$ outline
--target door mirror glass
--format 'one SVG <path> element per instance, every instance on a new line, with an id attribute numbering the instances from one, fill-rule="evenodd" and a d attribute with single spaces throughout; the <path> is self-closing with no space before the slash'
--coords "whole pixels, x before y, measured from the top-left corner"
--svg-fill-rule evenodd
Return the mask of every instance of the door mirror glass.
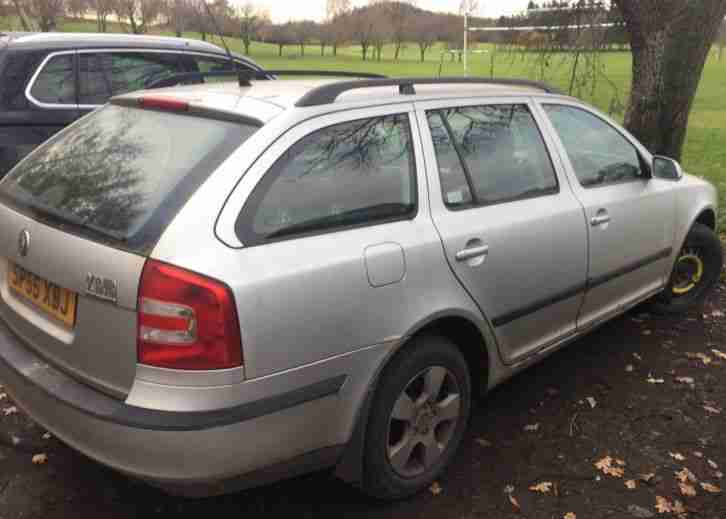
<path id="1" fill-rule="evenodd" d="M 653 160 L 653 177 L 668 180 L 679 180 L 683 175 L 681 167 L 677 161 L 663 156 L 655 156 Z"/>

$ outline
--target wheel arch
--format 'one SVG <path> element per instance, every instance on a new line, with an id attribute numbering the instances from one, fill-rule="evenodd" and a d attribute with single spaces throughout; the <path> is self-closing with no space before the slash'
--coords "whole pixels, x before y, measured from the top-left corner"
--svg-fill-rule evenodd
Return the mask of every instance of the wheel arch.
<path id="1" fill-rule="evenodd" d="M 389 353 L 378 369 L 370 385 L 366 396 L 359 410 L 353 431 L 342 456 L 335 469 L 336 476 L 350 483 L 357 484 L 362 481 L 363 471 L 363 458 L 368 422 L 374 394 L 381 374 L 397 354 L 406 349 L 414 337 L 429 333 L 440 335 L 452 341 L 465 358 L 470 373 L 472 384 L 472 396 L 483 395 L 488 389 L 492 374 L 492 368 L 498 360 L 496 340 L 488 321 L 466 310 L 451 310 L 433 314 L 413 325 L 394 348 Z"/>
<path id="2" fill-rule="evenodd" d="M 714 209 L 710 207 L 707 207 L 700 212 L 690 227 L 691 229 L 695 223 L 699 223 L 704 225 L 708 227 L 715 232 L 716 228 L 716 215 Z"/>
<path id="3" fill-rule="evenodd" d="M 689 233 L 695 224 L 700 224 L 705 225 L 715 232 L 717 228 L 717 219 L 716 212 L 713 206 L 709 205 L 704 205 L 693 211 L 685 221 L 688 224 L 681 228 L 676 239 L 675 244 L 677 248 L 673 250 L 671 268 L 672 269 L 678 256 L 684 245 L 687 237 Z M 668 275 L 671 275 L 669 270 Z"/>

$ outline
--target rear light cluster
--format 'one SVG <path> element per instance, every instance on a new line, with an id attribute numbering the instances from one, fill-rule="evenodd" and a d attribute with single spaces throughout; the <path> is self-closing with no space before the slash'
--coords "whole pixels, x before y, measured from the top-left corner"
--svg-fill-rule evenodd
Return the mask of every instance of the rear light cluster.
<path id="1" fill-rule="evenodd" d="M 238 320 L 233 296 L 229 288 L 220 282 L 180 268 L 153 260 L 147 260 L 141 277 L 138 306 L 138 359 L 140 363 L 160 367 L 187 370 L 211 370 L 242 366 L 242 348 Z"/>

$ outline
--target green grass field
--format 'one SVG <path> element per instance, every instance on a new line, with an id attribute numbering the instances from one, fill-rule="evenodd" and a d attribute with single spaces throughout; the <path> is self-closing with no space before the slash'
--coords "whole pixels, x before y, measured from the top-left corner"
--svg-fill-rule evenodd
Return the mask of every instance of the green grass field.
<path id="1" fill-rule="evenodd" d="M 280 57 L 276 45 L 254 42 L 250 50 L 250 56 L 263 66 L 273 69 L 305 69 L 350 70 L 382 73 L 395 76 L 438 75 L 440 66 L 442 75 L 459 75 L 463 73 L 463 65 L 447 56 L 441 61 L 443 45 L 438 45 L 429 50 L 423 63 L 419 61 L 418 47 L 414 44 L 407 44 L 398 62 L 393 61 L 393 47 L 386 47 L 381 61 L 362 61 L 360 47 L 352 46 L 339 49 L 337 57 L 333 57 L 330 48 L 323 57 L 317 45 L 306 46 L 304 56 L 298 46 L 285 47 Z M 686 144 L 682 161 L 686 171 L 707 178 L 718 186 L 721 199 L 721 208 L 726 208 L 726 58 L 720 63 L 713 54 L 707 63 L 691 115 Z M 631 61 L 629 52 L 602 54 L 603 69 L 607 79 L 598 80 L 596 91 L 580 92 L 576 94 L 606 112 L 610 112 L 615 98 L 626 103 L 631 75 Z M 538 69 L 533 63 L 534 56 L 525 57 L 498 52 L 494 57 L 494 76 L 540 79 Z M 566 91 L 571 69 L 571 58 L 566 56 L 553 57 L 544 79 Z M 488 76 L 491 71 L 491 53 L 471 55 L 470 70 L 472 75 Z M 96 26 L 93 21 L 65 20 L 59 25 L 60 30 L 72 32 L 95 32 Z M 0 30 L 19 30 L 18 21 L 11 18 L 0 18 Z M 232 50 L 241 53 L 243 49 L 241 40 L 227 37 L 226 42 Z M 122 33 L 122 26 L 111 23 L 108 30 Z M 622 119 L 622 108 L 611 114 L 618 119 Z M 184 33 L 185 37 L 200 38 L 199 33 Z M 492 52 L 492 47 L 481 45 L 477 49 Z M 726 224 L 726 209 L 721 215 L 722 224 Z M 219 38 L 211 37 L 210 41 L 219 44 Z"/>

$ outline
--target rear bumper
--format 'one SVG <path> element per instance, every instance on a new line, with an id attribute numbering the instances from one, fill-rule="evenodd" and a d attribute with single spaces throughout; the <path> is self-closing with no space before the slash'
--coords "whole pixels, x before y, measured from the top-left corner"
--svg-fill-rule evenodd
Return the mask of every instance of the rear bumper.
<path id="1" fill-rule="evenodd" d="M 0 322 L 0 380 L 13 398 L 29 415 L 64 442 L 103 464 L 176 493 L 188 495 L 210 495 L 263 483 L 307 471 L 334 465 L 350 432 L 352 421 L 348 406 L 362 395 L 356 375 L 346 382 L 346 375 L 339 375 L 280 394 L 221 410 L 203 411 L 164 411 L 131 406 L 80 383 L 49 365 L 26 348 L 4 323 Z"/>

